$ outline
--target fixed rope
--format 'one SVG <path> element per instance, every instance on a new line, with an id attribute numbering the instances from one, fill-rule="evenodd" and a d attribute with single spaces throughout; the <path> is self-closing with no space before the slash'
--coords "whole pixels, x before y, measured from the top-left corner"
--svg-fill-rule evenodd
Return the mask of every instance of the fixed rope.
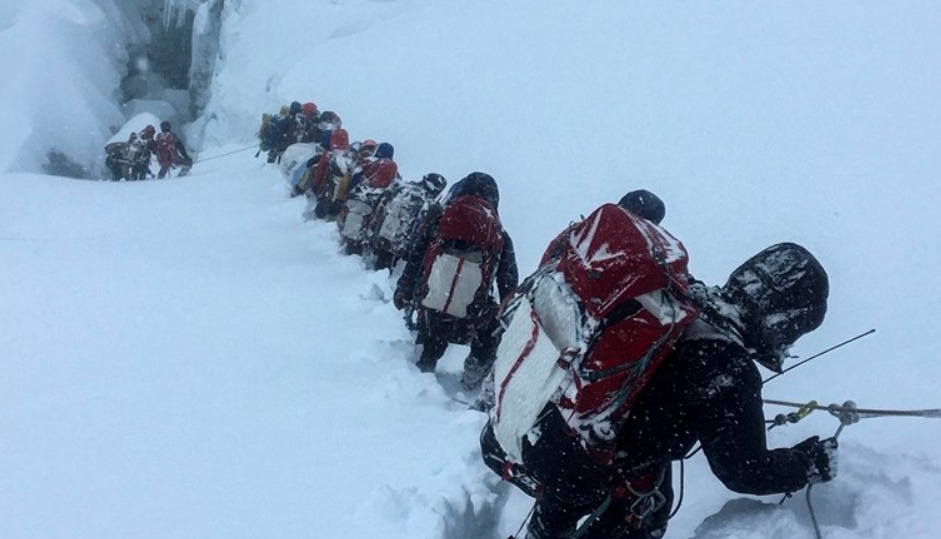
<path id="1" fill-rule="evenodd" d="M 840 405 L 834 403 L 827 406 L 820 405 L 815 401 L 801 403 L 771 399 L 764 399 L 764 403 L 772 405 L 792 407 L 797 408 L 797 412 L 786 414 L 780 414 L 770 421 L 769 431 L 773 427 L 789 423 L 795 423 L 802 419 L 815 410 L 824 410 L 839 420 L 840 424 L 833 437 L 835 441 L 847 426 L 857 423 L 862 419 L 866 419 L 882 417 L 912 417 L 941 419 L 941 409 L 927 409 L 905 410 L 859 408 L 854 401 L 849 400 Z M 812 501 L 811 495 L 814 484 L 808 484 L 806 491 L 806 501 L 815 533 L 816 539 L 824 539 Z"/>
<path id="2" fill-rule="evenodd" d="M 236 150 L 225 153 L 202 159 L 199 159 L 199 162 L 204 162 L 209 161 L 223 157 L 250 150 L 258 148 L 259 144 L 254 144 L 254 145 Z"/>
<path id="3" fill-rule="evenodd" d="M 842 413 L 852 412 L 858 414 L 859 419 L 864 419 L 880 417 L 910 417 L 933 418 L 941 419 L 941 408 L 935 409 L 926 409 L 904 410 L 860 408 L 856 408 L 854 401 L 848 401 L 842 405 L 831 404 L 827 406 L 820 405 L 815 401 L 810 401 L 810 403 L 802 403 L 772 399 L 764 399 L 763 403 L 772 405 L 799 408 L 797 409 L 823 410 L 827 411 L 832 415 L 839 418 Z M 847 406 L 848 402 L 852 406 Z"/>

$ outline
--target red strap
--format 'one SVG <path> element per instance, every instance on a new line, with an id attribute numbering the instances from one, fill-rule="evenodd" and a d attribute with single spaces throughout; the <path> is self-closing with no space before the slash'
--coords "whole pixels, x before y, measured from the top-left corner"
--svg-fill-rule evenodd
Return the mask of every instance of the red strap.
<path id="1" fill-rule="evenodd" d="M 505 461 L 503 466 L 502 479 L 508 482 L 513 475 L 512 471 L 513 467 L 513 463 L 509 461 Z"/>
<path id="2" fill-rule="evenodd" d="M 534 326 L 530 338 L 527 342 L 518 359 L 517 359 L 507 375 L 501 383 L 497 401 L 497 406 L 495 416 L 497 422 L 501 417 L 503 396 L 509 381 L 521 365 L 524 360 L 530 355 L 535 346 L 539 331 L 538 319 L 535 311 L 531 311 L 530 316 Z"/>
<path id="3" fill-rule="evenodd" d="M 457 266 L 456 271 L 449 288 L 448 295 L 445 305 L 443 307 L 443 312 L 447 313 L 452 300 L 457 281 L 461 274 L 462 269 L 464 264 L 464 259 L 458 258 L 459 261 Z"/>

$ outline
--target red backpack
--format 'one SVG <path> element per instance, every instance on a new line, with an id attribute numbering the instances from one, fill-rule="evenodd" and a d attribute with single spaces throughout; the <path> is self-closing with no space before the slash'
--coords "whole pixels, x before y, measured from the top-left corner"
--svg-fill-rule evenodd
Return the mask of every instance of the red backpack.
<path id="1" fill-rule="evenodd" d="M 363 168 L 363 180 L 366 185 L 371 188 L 383 189 L 388 187 L 394 182 L 398 172 L 396 163 L 390 159 L 383 158 L 369 162 Z"/>
<path id="2" fill-rule="evenodd" d="M 449 202 L 445 207 L 438 221 L 437 235 L 430 245 L 423 261 L 425 290 L 421 302 L 423 307 L 459 318 L 468 318 L 468 307 L 482 300 L 489 292 L 492 285 L 495 265 L 503 249 L 503 231 L 497 210 L 486 199 L 473 195 L 462 195 Z"/>
<path id="3" fill-rule="evenodd" d="M 176 141 L 174 135 L 169 132 L 157 134 L 155 141 L 155 152 L 158 163 L 161 168 L 171 168 L 176 165 L 177 157 Z"/>
<path id="4" fill-rule="evenodd" d="M 603 461 L 608 459 L 619 424 L 627 415 L 634 400 L 668 354 L 685 327 L 696 317 L 697 309 L 687 298 L 687 254 L 682 244 L 662 228 L 613 204 L 606 204 L 575 226 L 562 239 L 560 255 L 527 279 L 504 311 L 504 331 L 494 367 L 496 402 L 491 414 L 495 434 L 511 462 L 521 463 L 522 440 L 535 428 L 547 406 L 555 406 L 588 452 Z"/>

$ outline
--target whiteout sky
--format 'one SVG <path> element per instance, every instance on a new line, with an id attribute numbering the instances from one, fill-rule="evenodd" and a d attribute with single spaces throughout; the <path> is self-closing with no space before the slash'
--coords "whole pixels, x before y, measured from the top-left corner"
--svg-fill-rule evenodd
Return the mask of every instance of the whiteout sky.
<path id="1" fill-rule="evenodd" d="M 323 1 L 284 0 L 227 2 L 218 70 L 207 115 L 183 132 L 201 157 L 190 178 L 137 184 L 85 182 L 32 175 L 53 145 L 92 160 L 121 121 L 113 93 L 124 65 L 120 47 L 134 28 L 106 1 L 48 0 L 0 9 L 2 55 L 0 169 L 0 289 L 0 538 L 184 537 L 435 538 L 507 537 L 523 522 L 530 500 L 500 485 L 479 461 L 476 439 L 484 416 L 464 410 L 440 385 L 451 383 L 465 351 L 457 347 L 444 359 L 442 380 L 416 372 L 410 336 L 387 301 L 394 283 L 336 252 L 336 232 L 327 224 L 301 222 L 302 203 L 288 199 L 282 177 L 248 152 L 207 160 L 251 144 L 260 115 L 296 98 L 339 112 L 352 137 L 390 141 L 406 179 L 437 170 L 453 181 L 476 169 L 491 173 L 500 183 L 502 219 L 516 242 L 522 273 L 531 272 L 546 242 L 574 218 L 637 187 L 652 189 L 667 202 L 665 226 L 688 246 L 694 275 L 717 284 L 744 259 L 772 242 L 797 241 L 816 254 L 832 277 L 827 322 L 793 349 L 803 357 L 873 327 L 876 334 L 768 384 L 765 396 L 886 408 L 940 408 L 938 353 L 941 162 L 941 7 L 932 2 L 657 3 L 581 1 Z M 842 434 L 840 477 L 813 492 L 826 538 L 935 538 L 941 526 L 940 420 L 871 418 Z M 812 538 L 804 501 L 738 496 L 714 480 L 704 462 L 695 458 L 687 468 L 686 499 L 668 537 Z M 802 424 L 771 432 L 772 445 L 788 445 L 814 433 L 831 435 L 837 422 L 819 412 Z"/>

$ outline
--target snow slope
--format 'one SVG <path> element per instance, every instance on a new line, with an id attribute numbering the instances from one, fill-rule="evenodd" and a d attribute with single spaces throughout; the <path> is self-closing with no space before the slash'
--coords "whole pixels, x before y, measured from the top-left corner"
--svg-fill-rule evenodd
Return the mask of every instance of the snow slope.
<path id="1" fill-rule="evenodd" d="M 445 509 L 461 514 L 466 508 L 447 505 L 463 499 L 477 503 L 493 499 L 473 451 L 483 417 L 451 402 L 431 375 L 420 376 L 409 362 L 411 343 L 395 309 L 385 301 L 390 295 L 388 279 L 364 271 L 359 260 L 337 255 L 334 230 L 326 224 L 302 224 L 300 201 L 287 199 L 281 177 L 243 155 L 215 173 L 179 180 L 113 184 L 23 175 L 3 176 L 1 246 L 6 278 L 0 284 L 3 376 L 0 380 L 0 537 L 367 537 L 379 531 L 389 536 L 440 537 Z M 388 523 L 372 516 L 373 510 L 397 515 Z"/>
<path id="2" fill-rule="evenodd" d="M 824 326 L 794 348 L 803 357 L 874 326 L 878 333 L 769 384 L 766 396 L 828 402 L 852 398 L 866 407 L 937 408 L 936 318 L 941 311 L 939 216 L 941 157 L 941 7 L 928 0 L 891 4 L 797 1 L 773 6 L 732 2 L 650 4 L 560 1 L 333 1 L 226 2 L 222 49 L 209 109 L 194 130 L 204 133 L 203 159 L 250 144 L 260 114 L 296 98 L 338 111 L 353 137 L 392 141 L 403 173 L 411 179 L 433 169 L 454 180 L 475 169 L 492 173 L 501 185 L 501 214 L 515 240 L 523 273 L 531 271 L 546 241 L 571 220 L 637 186 L 652 189 L 667 201 L 666 227 L 687 244 L 696 276 L 718 283 L 741 261 L 772 242 L 797 240 L 817 254 L 831 275 L 831 308 Z M 452 401 L 434 378 L 414 370 L 410 338 L 387 300 L 391 282 L 336 252 L 331 226 L 301 222 L 299 202 L 286 199 L 282 180 L 248 153 L 198 163 L 189 179 L 135 184 L 85 183 L 31 175 L 0 176 L 0 406 L 0 537 L 503 537 L 515 532 L 530 507 L 529 499 L 496 484 L 475 453 L 482 418 Z M 941 474 L 938 421 L 872 418 L 842 434 L 840 477 L 813 491 L 825 538 L 937 537 Z M 668 537 L 812 538 L 804 500 L 744 497 L 723 489 L 699 458 L 687 465 L 686 498 Z M 774 446 L 835 430 L 835 421 L 818 412 L 801 424 L 771 432 Z M 6 90 L 4 118 L 38 107 L 35 92 Z M 447 356 L 441 370 L 457 370 L 462 349 Z M 49 125 L 24 115 L 22 121 L 41 133 Z"/>

